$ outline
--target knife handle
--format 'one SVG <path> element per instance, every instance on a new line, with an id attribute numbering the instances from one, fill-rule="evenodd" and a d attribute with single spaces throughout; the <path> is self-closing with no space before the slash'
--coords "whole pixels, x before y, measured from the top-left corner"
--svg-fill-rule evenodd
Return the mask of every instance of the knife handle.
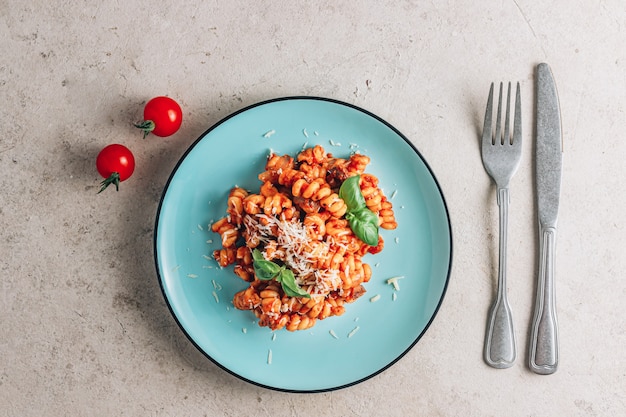
<path id="1" fill-rule="evenodd" d="M 558 364 L 558 335 L 554 288 L 556 227 L 540 227 L 540 238 L 539 242 L 540 258 L 536 292 L 535 311 L 531 329 L 529 360 L 529 367 L 533 372 L 544 375 L 552 374 L 556 371 Z"/>

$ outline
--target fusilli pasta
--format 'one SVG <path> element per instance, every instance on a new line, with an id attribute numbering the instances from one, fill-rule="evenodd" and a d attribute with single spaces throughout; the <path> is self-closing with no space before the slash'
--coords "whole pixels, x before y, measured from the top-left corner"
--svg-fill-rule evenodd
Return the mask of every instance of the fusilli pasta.
<path id="1" fill-rule="evenodd" d="M 212 231 L 220 235 L 222 248 L 214 251 L 213 256 L 222 268 L 234 264 L 234 273 L 250 285 L 234 295 L 233 304 L 239 310 L 251 310 L 258 319 L 258 324 L 274 330 L 285 328 L 290 331 L 309 329 L 319 320 L 344 314 L 346 303 L 352 302 L 365 293 L 364 284 L 370 280 L 372 273 L 370 266 L 362 260 L 363 255 L 379 253 L 385 244 L 379 234 L 377 246 L 367 245 L 355 235 L 346 218 L 347 204 L 338 194 L 341 184 L 348 178 L 359 175 L 359 186 L 366 205 L 377 217 L 379 228 L 390 230 L 397 227 L 392 204 L 378 187 L 378 177 L 364 172 L 371 159 L 367 155 L 355 153 L 347 159 L 335 158 L 319 145 L 302 150 L 296 157 L 271 154 L 268 158 L 263 172 L 258 175 L 261 185 L 256 194 L 239 187 L 232 188 L 228 196 L 226 216 L 211 224 Z M 265 260 L 284 266 L 293 272 L 297 286 L 306 292 L 307 296 L 300 297 L 290 296 L 276 279 L 260 279 L 255 274 L 252 250 L 259 250 Z"/>

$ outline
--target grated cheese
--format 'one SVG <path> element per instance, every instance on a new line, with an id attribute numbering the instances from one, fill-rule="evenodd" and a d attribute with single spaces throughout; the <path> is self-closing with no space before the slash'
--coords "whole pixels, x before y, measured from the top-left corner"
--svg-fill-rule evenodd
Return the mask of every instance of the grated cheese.
<path id="1" fill-rule="evenodd" d="M 380 294 L 378 294 L 370 298 L 370 302 L 374 302 L 378 301 L 381 297 Z"/>
<path id="2" fill-rule="evenodd" d="M 360 328 L 359 326 L 356 326 L 348 335 L 347 337 L 350 338 L 356 334 Z"/>
<path id="3" fill-rule="evenodd" d="M 336 339 L 338 339 L 338 337 L 334 331 L 335 330 L 330 329 L 332 330 L 329 330 L 329 332 L 332 337 Z"/>
<path id="4" fill-rule="evenodd" d="M 272 362 L 272 350 L 270 349 L 268 349 L 268 351 L 267 364 L 271 364 Z"/>
<path id="5" fill-rule="evenodd" d="M 247 328 L 243 327 L 245 328 L 242 328 L 242 331 L 245 335 L 247 332 Z"/>
<path id="6" fill-rule="evenodd" d="M 397 292 L 394 292 L 392 295 L 392 299 L 394 302 L 397 298 Z"/>
<path id="7" fill-rule="evenodd" d="M 267 132 L 263 135 L 264 138 L 268 138 L 275 134 L 276 132 L 275 130 L 271 130 Z"/>
<path id="8" fill-rule="evenodd" d="M 393 285 L 394 289 L 397 291 L 401 290 L 400 289 L 398 282 L 399 279 L 403 279 L 405 277 L 403 276 L 396 276 L 398 277 L 393 277 L 386 280 L 386 283 L 389 284 Z"/>
<path id="9" fill-rule="evenodd" d="M 195 274 L 190 274 L 192 273 L 188 274 L 187 273 L 187 277 L 192 278 L 196 278 L 199 276 Z"/>
<path id="10" fill-rule="evenodd" d="M 303 132 L 304 136 L 308 138 L 309 136 L 307 131 L 306 128 L 302 130 L 304 131 Z"/>
<path id="11" fill-rule="evenodd" d="M 302 222 L 285 220 L 259 213 L 257 216 L 244 216 L 244 226 L 249 239 L 255 241 L 268 242 L 276 236 L 275 256 L 283 261 L 294 273 L 297 283 L 301 286 L 308 287 L 307 291 L 313 296 L 321 296 L 340 289 L 342 282 L 338 269 L 319 269 L 313 268 L 320 257 L 324 257 L 329 253 L 332 242 L 323 241 L 311 248 L 306 228 Z"/>
<path id="12" fill-rule="evenodd" d="M 212 294 L 217 304 L 218 302 L 219 304 L 219 298 L 216 292 L 217 291 L 212 291 Z"/>

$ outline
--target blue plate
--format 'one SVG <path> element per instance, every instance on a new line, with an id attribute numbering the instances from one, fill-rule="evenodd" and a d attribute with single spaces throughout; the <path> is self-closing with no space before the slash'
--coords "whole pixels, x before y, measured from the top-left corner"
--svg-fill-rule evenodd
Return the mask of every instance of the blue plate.
<path id="1" fill-rule="evenodd" d="M 406 137 L 384 120 L 360 108 L 334 100 L 311 97 L 288 97 L 263 102 L 234 113 L 205 132 L 183 155 L 167 182 L 157 213 L 154 246 L 157 271 L 163 294 L 174 317 L 187 337 L 213 362 L 233 375 L 259 386 L 288 392 L 315 392 L 333 390 L 359 383 L 381 372 L 396 362 L 414 346 L 432 322 L 443 299 L 449 278 L 452 256 L 451 228 L 444 197 L 427 163 Z M 236 310 L 231 303 L 234 294 L 248 285 L 232 273 L 232 267 L 220 268 L 210 255 L 221 246 L 219 236 L 211 232 L 209 224 L 225 215 L 227 194 L 234 185 L 257 191 L 260 185 L 256 175 L 263 171 L 268 152 L 295 154 L 317 143 L 337 157 L 347 157 L 355 150 L 370 156 L 371 162 L 366 171 L 379 177 L 381 187 L 394 206 L 398 228 L 392 231 L 380 230 L 386 246 L 381 254 L 364 256 L 364 261 L 372 265 L 373 277 L 365 286 L 368 292 L 355 302 L 347 305 L 345 314 L 320 321 L 311 329 L 297 332 L 275 331 L 259 327 L 252 312 Z M 387 283 L 388 278 L 398 277 L 399 290 Z"/>

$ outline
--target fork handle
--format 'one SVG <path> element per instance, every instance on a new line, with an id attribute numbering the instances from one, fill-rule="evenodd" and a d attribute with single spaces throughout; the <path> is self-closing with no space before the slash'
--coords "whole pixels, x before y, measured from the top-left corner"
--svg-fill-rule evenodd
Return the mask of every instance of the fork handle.
<path id="1" fill-rule="evenodd" d="M 558 365 L 558 333 L 555 300 L 554 278 L 555 272 L 555 257 L 556 227 L 540 227 L 540 239 L 539 243 L 540 261 L 537 281 L 535 311 L 531 329 L 529 360 L 529 367 L 533 372 L 545 375 L 554 373 Z"/>
<path id="2" fill-rule="evenodd" d="M 487 364 L 495 368 L 508 368 L 512 366 L 516 357 L 515 337 L 511 310 L 507 299 L 506 280 L 507 237 L 508 221 L 509 191 L 508 187 L 497 187 L 497 201 L 499 208 L 500 231 L 499 236 L 499 260 L 497 294 L 490 311 L 487 330 L 484 357 Z"/>

